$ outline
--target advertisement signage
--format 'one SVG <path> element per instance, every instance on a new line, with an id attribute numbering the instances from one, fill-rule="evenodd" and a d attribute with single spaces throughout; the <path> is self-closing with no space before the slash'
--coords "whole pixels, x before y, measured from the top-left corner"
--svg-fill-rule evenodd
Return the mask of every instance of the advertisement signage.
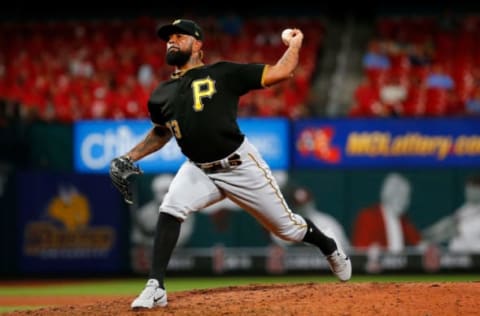
<path id="1" fill-rule="evenodd" d="M 56 174 L 45 172 L 22 172 L 17 175 L 17 182 L 18 226 L 16 230 L 18 234 L 19 263 L 22 272 L 36 272 L 55 273 L 81 271 L 93 271 L 118 272 L 121 268 L 122 256 L 119 232 L 122 232 L 122 216 L 118 216 L 121 208 L 119 197 L 112 188 L 109 177 L 104 175 Z"/>
<path id="2" fill-rule="evenodd" d="M 303 168 L 320 167 L 356 167 L 427 166 L 431 167 L 462 166 L 480 166 L 480 119 L 471 118 L 459 119 L 448 119 L 374 119 L 306 120 L 295 122 L 293 127 L 294 133 L 293 167 Z"/>
<path id="3" fill-rule="evenodd" d="M 94 120 L 96 121 L 80 121 L 75 123 L 74 130 L 74 162 L 75 170 L 82 173 L 107 173 L 111 159 L 125 153 L 145 137 L 152 126 L 150 121 L 146 120 L 104 121 Z M 273 119 L 246 118 L 238 120 L 240 127 L 252 143 L 256 146 L 273 169 L 288 169 L 289 159 L 289 120 L 272 118 Z M 152 173 L 163 172 L 175 172 L 186 159 L 173 137 L 162 149 L 142 159 L 139 164 L 143 171 Z"/>

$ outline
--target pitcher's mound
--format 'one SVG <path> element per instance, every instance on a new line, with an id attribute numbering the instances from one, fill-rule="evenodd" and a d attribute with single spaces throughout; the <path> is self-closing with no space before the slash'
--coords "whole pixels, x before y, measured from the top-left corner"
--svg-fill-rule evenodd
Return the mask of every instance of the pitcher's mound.
<path id="1" fill-rule="evenodd" d="M 343 283 L 309 283 L 265 285 L 261 284 L 169 293 L 169 305 L 165 308 L 156 308 L 152 310 L 132 311 L 129 306 L 134 297 L 106 298 L 84 297 L 76 299 L 72 297 L 56 307 L 46 307 L 32 311 L 13 312 L 6 315 L 66 315 L 70 316 L 85 315 L 165 315 L 186 316 L 247 315 L 263 316 L 282 315 L 308 316 L 325 315 L 474 315 L 479 315 L 480 307 L 480 281 L 470 282 L 443 282 L 357 283 L 353 282 Z"/>

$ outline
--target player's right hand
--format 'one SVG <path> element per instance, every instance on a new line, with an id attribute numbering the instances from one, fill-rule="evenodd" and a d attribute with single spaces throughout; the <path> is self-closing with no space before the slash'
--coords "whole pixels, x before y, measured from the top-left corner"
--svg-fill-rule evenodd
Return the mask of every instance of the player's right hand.
<path id="1" fill-rule="evenodd" d="M 300 29 L 294 28 L 292 31 L 291 37 L 289 43 L 289 47 L 301 48 L 303 40 L 304 36 L 302 31 Z"/>

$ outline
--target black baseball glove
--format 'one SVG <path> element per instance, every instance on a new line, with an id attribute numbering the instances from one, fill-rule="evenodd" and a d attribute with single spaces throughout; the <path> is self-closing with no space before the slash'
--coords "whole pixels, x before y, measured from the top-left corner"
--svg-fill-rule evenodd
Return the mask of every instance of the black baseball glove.
<path id="1" fill-rule="evenodd" d="M 143 173 L 143 172 L 138 166 L 134 165 L 132 160 L 127 156 L 122 156 L 115 158 L 111 161 L 109 174 L 113 184 L 119 191 L 122 195 L 126 203 L 131 204 L 133 203 L 132 192 L 130 186 L 132 178 L 129 178 L 133 175 L 137 175 Z"/>

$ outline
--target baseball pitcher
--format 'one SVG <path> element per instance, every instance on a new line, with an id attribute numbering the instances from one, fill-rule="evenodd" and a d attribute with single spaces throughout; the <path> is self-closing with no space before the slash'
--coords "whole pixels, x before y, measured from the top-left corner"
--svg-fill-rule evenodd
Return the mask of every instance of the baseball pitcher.
<path id="1" fill-rule="evenodd" d="M 153 125 L 146 137 L 125 154 L 112 160 L 110 174 L 113 182 L 123 195 L 126 202 L 132 203 L 132 196 L 129 186 L 132 176 L 140 174 L 142 170 L 133 164 L 146 156 L 160 150 L 173 136 L 187 158 L 176 174 L 160 207 L 153 248 L 151 269 L 145 288 L 131 304 L 132 309 L 167 306 L 167 294 L 164 283 L 166 269 L 179 235 L 181 223 L 193 212 L 204 208 L 225 198 L 230 199 L 252 215 L 267 229 L 279 237 L 289 241 L 309 243 L 318 247 L 329 263 L 332 271 L 342 282 L 351 279 L 351 261 L 333 236 L 328 236 L 317 228 L 310 220 L 295 213 L 289 208 L 269 167 L 257 150 L 239 128 L 237 121 L 238 100 L 241 96 L 252 90 L 266 88 L 291 78 L 297 66 L 304 34 L 298 29 L 292 29 L 285 41 L 286 49 L 276 64 L 248 63 L 239 63 L 224 61 L 208 64 L 202 62 L 204 33 L 198 24 L 191 20 L 181 19 L 157 28 L 157 34 L 166 44 L 166 62 L 175 68 L 170 79 L 160 83 L 149 98 L 148 108 Z"/>

